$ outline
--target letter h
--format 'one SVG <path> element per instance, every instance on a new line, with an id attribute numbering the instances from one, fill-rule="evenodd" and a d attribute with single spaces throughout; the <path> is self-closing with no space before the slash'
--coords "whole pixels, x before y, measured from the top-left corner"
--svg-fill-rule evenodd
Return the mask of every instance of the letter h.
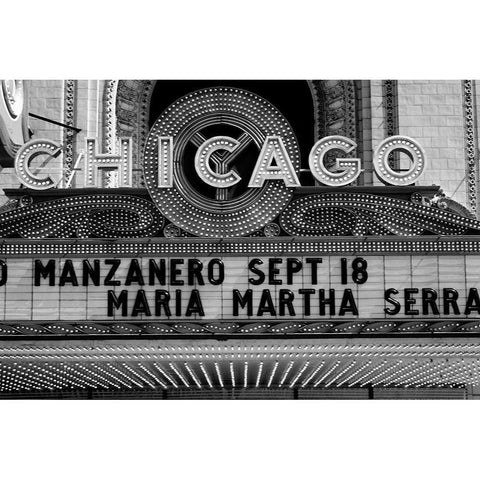
<path id="1" fill-rule="evenodd" d="M 106 153 L 100 154 L 97 148 L 96 139 L 88 138 L 86 141 L 87 145 L 86 152 L 85 179 L 85 187 L 96 187 L 109 186 L 128 187 L 132 186 L 132 147 L 131 138 L 120 138 L 117 145 L 117 154 Z M 113 172 L 118 176 L 118 181 L 110 182 L 110 185 L 106 185 L 99 176 L 99 170 L 107 170 L 108 173 Z"/>

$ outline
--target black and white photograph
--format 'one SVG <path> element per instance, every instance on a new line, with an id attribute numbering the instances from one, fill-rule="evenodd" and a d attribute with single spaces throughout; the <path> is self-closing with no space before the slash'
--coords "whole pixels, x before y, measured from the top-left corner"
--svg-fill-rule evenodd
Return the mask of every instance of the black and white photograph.
<path id="1" fill-rule="evenodd" d="M 1 92 L 2 171 L 0 312 L 1 398 L 315 399 L 476 398 L 480 395 L 480 256 L 477 80 L 456 80 L 3 80 Z"/>
<path id="2" fill-rule="evenodd" d="M 407 0 L 397 5 L 377 1 L 328 3 L 246 0 L 240 4 L 210 0 L 203 2 L 85 2 L 77 5 L 47 0 L 7 6 L 2 10 L 0 81 L 0 460 L 5 479 L 156 478 L 358 478 L 449 478 L 475 473 L 480 377 L 480 74 L 475 64 L 474 12 L 467 3 L 427 5 Z"/>

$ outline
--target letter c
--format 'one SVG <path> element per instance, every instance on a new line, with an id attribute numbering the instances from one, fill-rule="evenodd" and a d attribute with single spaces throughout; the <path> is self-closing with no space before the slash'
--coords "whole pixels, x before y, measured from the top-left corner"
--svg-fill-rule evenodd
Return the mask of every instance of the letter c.
<path id="1" fill-rule="evenodd" d="M 37 176 L 30 171 L 30 164 L 34 158 L 40 155 L 49 155 L 45 162 L 49 163 L 51 159 L 57 157 L 62 151 L 61 146 L 54 142 L 48 139 L 34 139 L 24 144 L 18 151 L 15 160 L 15 171 L 20 182 L 27 187 L 37 190 L 46 190 L 55 187 L 61 179 L 61 172 L 60 168 L 57 181 L 49 174 L 41 176 Z"/>
<path id="2" fill-rule="evenodd" d="M 217 158 L 218 172 L 213 171 L 210 165 L 210 157 L 218 150 L 224 150 L 232 152 L 239 146 L 240 142 L 228 136 L 216 136 L 205 141 L 198 149 L 195 158 L 195 168 L 197 173 L 204 182 L 213 187 L 220 188 L 228 188 L 238 183 L 242 179 L 235 171 L 221 172 L 225 169 L 228 159 Z"/>

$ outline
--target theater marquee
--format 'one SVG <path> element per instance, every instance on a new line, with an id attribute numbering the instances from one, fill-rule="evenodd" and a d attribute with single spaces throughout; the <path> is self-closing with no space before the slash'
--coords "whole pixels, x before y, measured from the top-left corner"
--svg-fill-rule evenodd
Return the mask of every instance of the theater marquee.
<path id="1" fill-rule="evenodd" d="M 443 195 L 439 187 L 414 186 L 428 166 L 424 150 L 415 139 L 396 134 L 376 144 L 371 166 L 382 186 L 365 187 L 358 184 L 365 160 L 355 156 L 357 144 L 346 136 L 332 135 L 316 140 L 303 163 L 294 130 L 277 108 L 254 93 L 234 88 L 218 87 L 193 92 L 177 100 L 161 114 L 143 140 L 144 144 L 140 159 L 144 184 L 133 184 L 133 138 L 119 138 L 116 152 L 101 152 L 99 139 L 88 139 L 75 165 L 64 166 L 62 146 L 50 140 L 31 140 L 17 150 L 14 168 L 22 188 L 5 190 L 11 201 L 0 211 L 0 335 L 280 335 L 476 333 L 480 327 L 480 259 L 479 222 L 457 203 Z M 410 159 L 410 167 L 399 169 L 391 159 L 401 152 Z M 40 175 L 32 166 L 42 156 L 48 168 Z M 72 188 L 72 181 L 83 170 L 82 187 Z M 301 180 L 308 174 L 308 186 Z"/>
<path id="2" fill-rule="evenodd" d="M 329 256 L 319 257 L 304 256 L 195 258 L 101 258 L 79 259 L 58 258 L 42 259 L 12 259 L 1 262 L 0 298 L 3 306 L 0 316 L 1 321 L 93 321 L 124 320 L 131 321 L 160 320 L 219 321 L 226 322 L 240 320 L 309 320 L 313 318 L 340 321 L 355 319 L 381 320 L 392 319 L 478 319 L 480 315 L 480 299 L 477 289 L 480 285 L 480 257 L 464 255 L 418 257 L 410 255 L 396 256 L 352 257 Z"/>

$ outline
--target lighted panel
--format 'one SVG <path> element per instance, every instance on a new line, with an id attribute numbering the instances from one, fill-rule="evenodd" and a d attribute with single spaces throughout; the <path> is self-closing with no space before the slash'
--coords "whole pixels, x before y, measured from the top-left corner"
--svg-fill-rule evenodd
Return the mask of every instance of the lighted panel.
<path id="1" fill-rule="evenodd" d="M 111 270 L 112 260 L 99 259 L 99 286 L 89 277 L 84 285 L 82 259 L 72 259 L 73 271 L 65 267 L 68 259 L 53 258 L 56 264 L 49 275 L 47 259 L 42 260 L 41 271 L 33 259 L 5 259 L 8 269 L 8 280 L 0 288 L 0 297 L 4 299 L 0 320 L 9 322 L 22 321 L 61 322 L 90 321 L 114 322 L 170 321 L 204 322 L 225 321 L 333 321 L 416 320 L 420 321 L 480 319 L 480 300 L 476 292 L 480 287 L 480 259 L 476 256 L 388 256 L 378 255 L 361 258 L 352 256 L 280 257 L 251 256 L 231 257 L 195 257 L 200 267 L 200 274 L 190 274 L 187 260 L 181 258 L 165 259 L 165 275 L 150 277 L 150 259 L 160 266 L 159 258 L 137 258 L 139 268 L 132 269 L 132 259 L 118 259 L 118 269 Z M 434 289 L 436 313 L 431 303 L 426 308 L 423 301 L 424 289 Z M 447 312 L 444 303 L 445 289 L 456 292 L 455 307 L 451 301 Z M 156 309 L 157 291 L 171 298 Z M 288 258 L 300 262 L 291 271 L 288 276 Z M 206 269 L 213 259 L 212 274 Z M 307 298 L 302 289 L 311 290 Z"/>

